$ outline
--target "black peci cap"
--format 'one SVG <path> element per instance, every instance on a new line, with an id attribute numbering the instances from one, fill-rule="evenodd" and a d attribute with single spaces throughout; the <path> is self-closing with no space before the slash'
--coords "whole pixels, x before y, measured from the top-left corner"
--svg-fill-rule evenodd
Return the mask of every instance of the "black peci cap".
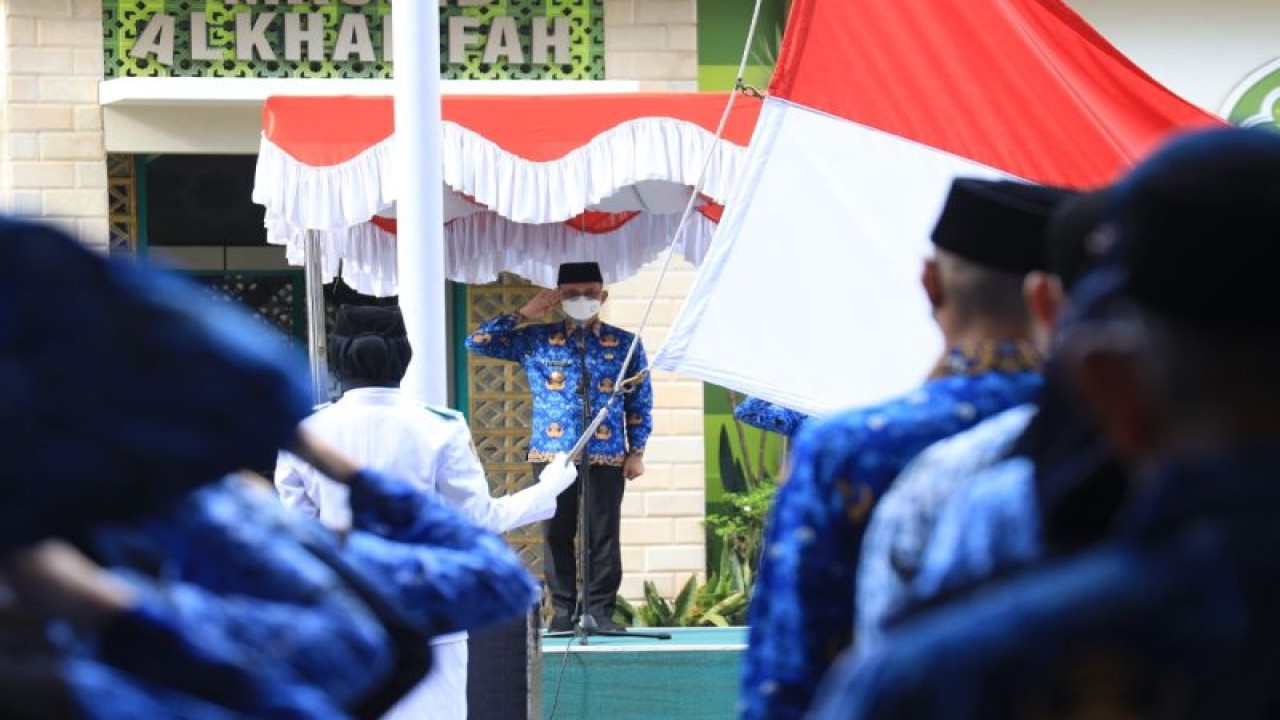
<path id="1" fill-rule="evenodd" d="M 1280 314 L 1274 293 L 1275 274 L 1272 244 L 1280 224 L 1280 134 L 1262 129 L 1224 128 L 1191 132 L 1173 139 L 1119 181 L 1105 232 L 1114 244 L 1107 261 L 1123 272 L 1120 291 L 1141 306 L 1182 325 L 1232 330 L 1280 326 Z"/>
<path id="2" fill-rule="evenodd" d="M 953 182 L 941 214 L 931 236 L 936 247 L 977 264 L 997 270 L 1019 274 L 1044 269 L 1045 255 L 1044 233 L 1049 216 L 1061 201 L 1075 194 L 1071 191 L 1045 186 L 1005 180 L 994 181 L 971 178 L 957 178 Z"/>
<path id="3" fill-rule="evenodd" d="M 564 263 L 559 266 L 557 285 L 561 285 L 577 283 L 603 283 L 603 278 L 598 262 L 577 262 L 575 263 Z"/>
<path id="4" fill-rule="evenodd" d="M 1103 188 L 1069 197 L 1062 201 L 1050 216 L 1046 228 L 1045 269 L 1058 277 L 1065 288 L 1071 289 L 1081 277 L 1101 259 L 1105 249 L 1100 239 L 1099 231 L 1113 196 L 1112 188 Z"/>

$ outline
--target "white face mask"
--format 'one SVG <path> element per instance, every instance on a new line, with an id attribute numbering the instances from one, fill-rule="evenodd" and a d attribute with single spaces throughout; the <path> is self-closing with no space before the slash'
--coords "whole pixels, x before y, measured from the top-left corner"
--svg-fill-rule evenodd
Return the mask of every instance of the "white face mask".
<path id="1" fill-rule="evenodd" d="M 569 317 L 579 322 L 586 322 L 598 314 L 601 306 L 601 301 L 597 299 L 582 297 L 563 300 L 561 305 L 563 312 Z"/>

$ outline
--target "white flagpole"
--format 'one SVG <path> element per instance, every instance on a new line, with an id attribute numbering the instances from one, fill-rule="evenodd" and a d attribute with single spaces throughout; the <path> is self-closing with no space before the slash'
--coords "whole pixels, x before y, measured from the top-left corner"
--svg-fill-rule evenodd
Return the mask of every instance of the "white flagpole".
<path id="1" fill-rule="evenodd" d="M 404 381 L 404 390 L 419 401 L 440 406 L 448 405 L 448 347 L 442 193 L 439 6 L 436 2 L 416 0 L 394 3 L 394 42 L 393 46 L 397 183 L 397 267 L 400 303 L 414 354 Z"/>
<path id="2" fill-rule="evenodd" d="M 325 333 L 325 307 L 322 270 L 323 262 L 323 253 L 322 242 L 317 231 L 307 230 L 305 242 L 305 275 L 308 330 L 308 351 L 311 373 L 313 396 L 313 404 L 318 405 L 328 402 L 330 385 L 327 361 L 327 348 L 328 340 Z"/>

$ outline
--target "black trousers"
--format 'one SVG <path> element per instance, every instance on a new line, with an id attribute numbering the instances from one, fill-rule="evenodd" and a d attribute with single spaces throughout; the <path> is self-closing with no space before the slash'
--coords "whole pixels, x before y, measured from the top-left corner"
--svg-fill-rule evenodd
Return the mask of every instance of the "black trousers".
<path id="1" fill-rule="evenodd" d="M 544 551 L 544 575 L 556 617 L 574 619 L 577 602 L 577 560 L 575 549 L 582 484 L 589 481 L 587 489 L 588 569 L 585 608 L 597 621 L 612 619 L 616 597 L 622 578 L 620 535 L 621 506 L 626 482 L 619 466 L 592 465 L 580 466 L 578 478 L 573 485 L 558 496 L 556 514 L 543 523 Z M 535 477 L 546 464 L 533 464 Z"/>

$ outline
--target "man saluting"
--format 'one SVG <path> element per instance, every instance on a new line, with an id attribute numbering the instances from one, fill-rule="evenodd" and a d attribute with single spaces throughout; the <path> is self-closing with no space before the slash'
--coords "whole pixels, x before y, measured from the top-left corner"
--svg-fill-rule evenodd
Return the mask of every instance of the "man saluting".
<path id="1" fill-rule="evenodd" d="M 586 509 L 590 566 L 585 597 L 578 598 L 574 546 L 580 494 L 573 489 L 558 496 L 556 515 L 544 524 L 544 573 L 553 606 L 551 631 L 568 631 L 583 613 L 590 614 L 601 629 L 621 629 L 613 618 L 616 596 L 622 577 L 619 537 L 622 499 L 626 482 L 644 473 L 643 452 L 652 428 L 652 392 L 643 345 L 638 342 L 625 372 L 621 372 L 635 335 L 598 319 L 601 307 L 608 297 L 599 266 L 593 262 L 561 264 L 555 290 L 544 290 L 515 312 L 502 314 L 484 323 L 467 338 L 467 349 L 480 355 L 520 363 L 526 372 L 533 397 L 533 420 L 527 455 L 536 475 L 559 452 L 568 452 L 594 416 L 608 402 L 619 376 L 624 377 L 625 390 L 589 439 L 577 483 L 590 482 Z M 547 315 L 558 306 L 565 317 L 560 322 L 528 324 Z"/>

